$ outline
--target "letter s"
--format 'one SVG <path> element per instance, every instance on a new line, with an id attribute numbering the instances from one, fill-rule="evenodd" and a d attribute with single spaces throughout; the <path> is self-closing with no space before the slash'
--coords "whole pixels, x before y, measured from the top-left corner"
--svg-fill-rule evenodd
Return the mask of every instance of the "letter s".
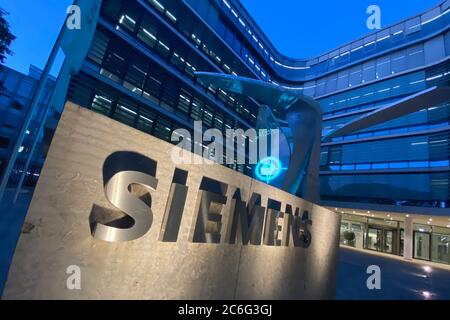
<path id="1" fill-rule="evenodd" d="M 300 246 L 305 248 L 309 248 L 310 245 L 312 240 L 312 236 L 310 231 L 308 230 L 308 226 L 312 225 L 312 220 L 310 220 L 308 211 L 304 211 L 301 221 L 301 229 L 300 234 L 301 232 L 300 239 Z"/>
<path id="2" fill-rule="evenodd" d="M 158 181 L 154 176 L 138 171 L 124 169 L 130 165 L 134 169 L 139 169 L 132 166 L 138 161 L 143 159 L 141 155 L 132 154 L 133 157 L 123 159 L 111 157 L 105 163 L 113 166 L 113 171 L 103 179 L 106 179 L 104 188 L 106 197 L 109 202 L 128 216 L 117 219 L 106 218 L 103 207 L 100 215 L 95 213 L 95 209 L 91 214 L 92 218 L 91 231 L 94 238 L 110 242 L 130 241 L 135 240 L 145 235 L 151 227 L 153 220 L 153 214 L 151 208 L 151 199 L 150 190 L 156 190 Z M 138 189 L 139 195 L 135 194 L 134 189 Z M 113 161 L 119 159 L 119 162 Z M 94 209 L 98 207 L 94 205 Z M 147 200 L 145 203 L 143 199 Z"/>

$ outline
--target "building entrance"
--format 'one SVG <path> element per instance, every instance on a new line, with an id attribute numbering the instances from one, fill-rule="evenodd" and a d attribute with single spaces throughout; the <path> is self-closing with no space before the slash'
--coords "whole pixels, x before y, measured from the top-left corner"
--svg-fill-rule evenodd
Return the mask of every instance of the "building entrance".
<path id="1" fill-rule="evenodd" d="M 391 228 L 383 226 L 369 225 L 367 229 L 365 247 L 367 249 L 381 252 L 395 254 L 399 255 L 399 244 L 398 242 L 399 238 L 399 234 L 398 229 Z"/>

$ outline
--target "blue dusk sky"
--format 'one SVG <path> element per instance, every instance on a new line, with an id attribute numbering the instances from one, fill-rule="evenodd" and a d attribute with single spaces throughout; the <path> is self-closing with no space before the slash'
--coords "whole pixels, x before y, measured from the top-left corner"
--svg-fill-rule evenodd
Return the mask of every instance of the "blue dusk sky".
<path id="1" fill-rule="evenodd" d="M 369 5 L 374 4 L 381 6 L 382 20 L 382 26 L 386 26 L 421 12 L 441 2 L 437 0 L 345 0 L 341 1 L 329 0 L 316 1 L 296 0 L 241 0 L 247 9 L 278 50 L 282 53 L 292 57 L 311 57 L 325 52 L 369 33 L 366 24 L 367 17 L 366 10 Z M 11 26 L 12 32 L 18 37 L 11 47 L 15 54 L 7 59 L 5 65 L 27 74 L 30 63 L 42 69 L 66 16 L 66 7 L 71 4 L 73 0 L 0 0 L 0 7 L 10 13 L 7 19 Z"/>

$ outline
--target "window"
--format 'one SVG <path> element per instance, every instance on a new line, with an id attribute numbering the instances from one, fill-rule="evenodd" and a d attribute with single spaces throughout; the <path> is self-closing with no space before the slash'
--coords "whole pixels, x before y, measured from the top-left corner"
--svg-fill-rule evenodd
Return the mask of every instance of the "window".
<path id="1" fill-rule="evenodd" d="M 375 163 L 377 164 L 373 164 L 372 167 L 374 169 L 386 169 L 390 166 L 389 165 L 388 163 Z"/>
<path id="2" fill-rule="evenodd" d="M 391 74 L 390 57 L 388 56 L 380 58 L 377 61 L 377 72 L 376 77 L 379 78 L 383 78 Z"/>
<path id="3" fill-rule="evenodd" d="M 403 71 L 406 70 L 407 66 L 407 54 L 406 50 L 402 50 L 398 52 L 397 52 L 392 55 L 391 64 L 391 68 L 393 73 L 398 73 Z"/>
<path id="4" fill-rule="evenodd" d="M 359 66 L 353 67 L 350 71 L 350 85 L 354 86 L 360 84 L 362 80 L 362 76 L 361 65 L 357 65 Z"/>
<path id="5" fill-rule="evenodd" d="M 109 115 L 110 113 L 112 102 L 113 101 L 109 98 L 101 95 L 96 94 L 92 103 L 91 108 L 95 111 L 96 111 L 105 115 Z"/>
<path id="6" fill-rule="evenodd" d="M 14 101 L 11 106 L 13 108 L 17 110 L 21 110 L 23 109 L 23 105 L 17 101 Z"/>
<path id="7" fill-rule="evenodd" d="M 10 139 L 5 137 L 0 137 L 0 148 L 8 149 L 6 148 L 8 148 L 10 143 Z"/>
<path id="8" fill-rule="evenodd" d="M 171 137 L 171 131 L 172 133 L 171 125 L 168 121 L 162 120 L 164 119 L 159 118 L 156 124 L 155 130 L 154 131 L 154 135 L 159 138 L 166 141 L 169 141 Z"/>
<path id="9" fill-rule="evenodd" d="M 338 76 L 337 85 L 337 89 L 339 90 L 348 88 L 349 84 L 349 77 L 348 70 L 343 71 L 339 72 Z"/>
<path id="10" fill-rule="evenodd" d="M 140 130 L 147 133 L 151 133 L 153 127 L 155 117 L 156 118 L 154 114 L 150 112 L 145 110 L 141 110 L 138 118 L 136 127 Z"/>
<path id="11" fill-rule="evenodd" d="M 148 27 L 141 26 L 139 31 L 137 35 L 138 38 L 151 48 L 153 48 L 157 42 L 157 39 L 154 31 Z"/>
<path id="12" fill-rule="evenodd" d="M 133 126 L 137 115 L 137 107 L 129 102 L 122 99 L 120 99 L 116 106 L 113 118 L 123 123 Z"/>
<path id="13" fill-rule="evenodd" d="M 122 15 L 119 21 L 119 23 L 127 29 L 133 33 L 136 25 L 136 23 L 135 19 L 130 16 L 126 14 L 125 14 L 123 15 Z"/>
<path id="14" fill-rule="evenodd" d="M 375 79 L 376 70 L 374 61 L 372 61 L 364 63 L 363 68 L 363 82 L 369 82 Z"/>

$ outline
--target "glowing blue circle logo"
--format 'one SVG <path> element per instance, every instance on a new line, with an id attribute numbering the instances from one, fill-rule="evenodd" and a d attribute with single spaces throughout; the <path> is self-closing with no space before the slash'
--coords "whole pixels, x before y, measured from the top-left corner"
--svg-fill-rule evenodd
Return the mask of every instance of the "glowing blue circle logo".
<path id="1" fill-rule="evenodd" d="M 261 181 L 263 181 L 267 183 L 270 183 L 270 181 L 274 180 L 281 174 L 282 170 L 286 170 L 282 166 L 281 162 L 278 158 L 272 157 L 267 157 L 261 160 L 260 160 L 256 167 L 255 172 L 256 178 Z"/>

